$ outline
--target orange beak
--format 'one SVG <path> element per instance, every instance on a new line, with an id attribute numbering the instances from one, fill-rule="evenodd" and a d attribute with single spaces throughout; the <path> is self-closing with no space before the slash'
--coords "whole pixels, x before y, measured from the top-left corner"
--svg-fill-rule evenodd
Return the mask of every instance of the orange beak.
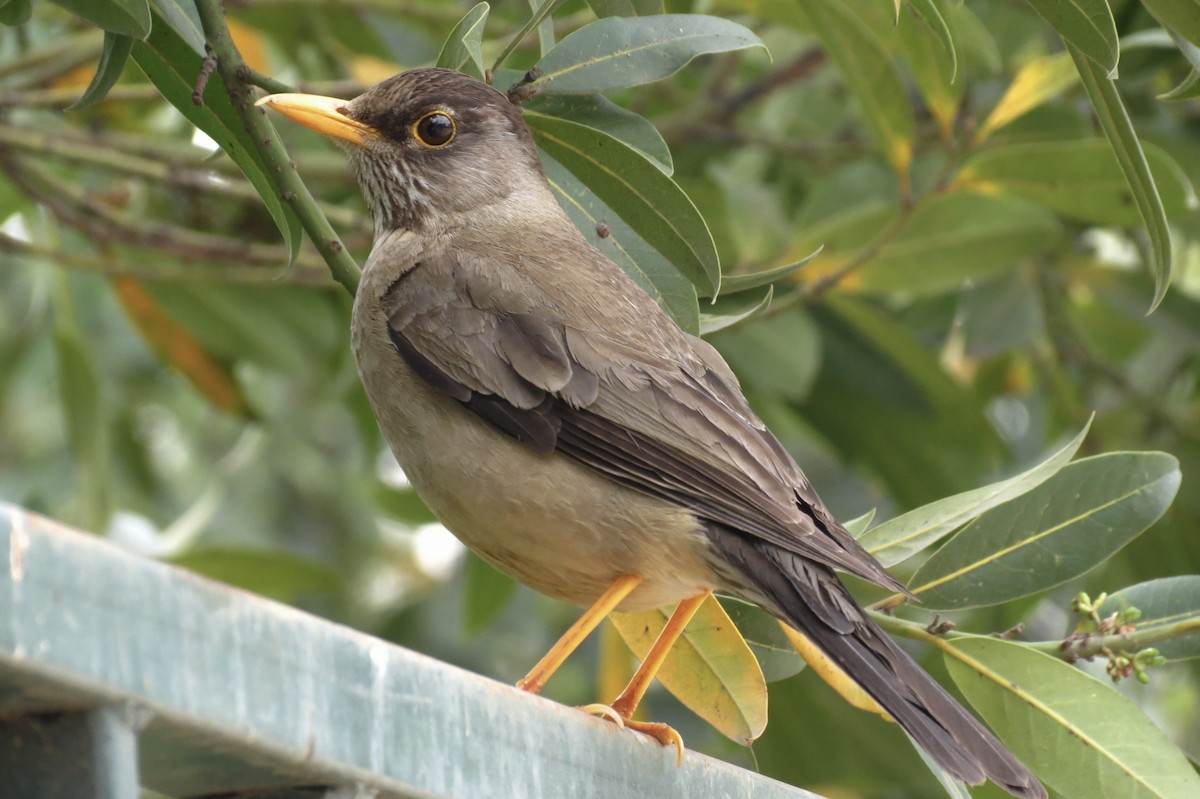
<path id="1" fill-rule="evenodd" d="M 369 139 L 377 137 L 378 133 L 373 128 L 357 121 L 346 115 L 347 101 L 323 96 L 295 93 L 270 94 L 257 100 L 256 106 L 267 106 L 298 123 L 327 136 L 343 140 L 360 147 L 366 146 Z"/>

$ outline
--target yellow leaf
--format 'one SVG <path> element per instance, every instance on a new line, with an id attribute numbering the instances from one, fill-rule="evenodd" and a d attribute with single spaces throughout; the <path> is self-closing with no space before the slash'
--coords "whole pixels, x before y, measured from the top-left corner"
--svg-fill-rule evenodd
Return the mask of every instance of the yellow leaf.
<path id="1" fill-rule="evenodd" d="M 601 630 L 599 660 L 597 678 L 597 695 L 606 701 L 620 694 L 634 674 L 634 662 L 629 649 L 624 643 L 616 627 L 612 625 L 605 625 Z M 642 711 L 640 706 L 635 713 L 635 717 L 642 718 Z"/>
<path id="2" fill-rule="evenodd" d="M 247 415 L 249 411 L 245 398 L 228 370 L 208 353 L 187 330 L 170 317 L 136 279 L 129 277 L 118 277 L 113 280 L 115 293 L 126 313 L 144 338 L 161 359 L 176 368 L 205 396 L 218 408 L 239 415 Z"/>
<path id="3" fill-rule="evenodd" d="M 780 625 L 787 636 L 803 659 L 808 663 L 809 667 L 844 698 L 849 704 L 860 709 L 881 715 L 888 721 L 892 720 L 885 710 L 840 668 L 822 652 L 802 633 L 781 621 Z"/>
<path id="4" fill-rule="evenodd" d="M 401 71 L 400 66 L 391 61 L 372 56 L 358 56 L 351 59 L 349 63 L 350 73 L 354 80 L 367 85 L 372 85 L 392 76 Z"/>
<path id="5" fill-rule="evenodd" d="M 228 17 L 226 21 L 231 37 L 246 64 L 256 71 L 268 74 L 272 72 L 261 34 L 256 29 Z"/>
<path id="6" fill-rule="evenodd" d="M 976 133 L 975 144 L 981 143 L 992 133 L 1045 102 L 1077 81 L 1078 74 L 1068 52 L 1039 57 L 1026 64 L 1018 73 L 1002 98 Z"/>
<path id="7" fill-rule="evenodd" d="M 710 595 L 700 607 L 682 636 L 678 639 L 657 675 L 659 682 L 686 706 L 722 733 L 740 744 L 747 745 L 760 736 L 767 723 L 767 694 L 766 683 L 759 664 L 735 625 L 715 598 Z M 609 618 L 629 647 L 640 658 L 644 658 L 671 615 L 673 608 L 631 613 L 612 613 Z"/>

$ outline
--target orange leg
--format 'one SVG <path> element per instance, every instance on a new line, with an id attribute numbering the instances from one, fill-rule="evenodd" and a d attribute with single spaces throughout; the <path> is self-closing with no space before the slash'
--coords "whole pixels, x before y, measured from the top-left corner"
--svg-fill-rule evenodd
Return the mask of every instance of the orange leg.
<path id="1" fill-rule="evenodd" d="M 682 762 L 684 748 L 681 736 L 672 728 L 665 724 L 632 720 L 632 716 L 673 646 L 699 608 L 711 593 L 707 592 L 680 602 L 630 682 L 611 706 L 591 705 L 583 708 L 589 712 L 607 717 L 620 725 L 648 734 L 664 745 L 673 744 L 677 747 L 679 762 Z"/>
<path id="2" fill-rule="evenodd" d="M 538 694 L 553 674 L 603 620 L 641 583 L 643 578 L 639 575 L 622 575 L 616 579 L 600 597 L 563 635 L 550 650 L 516 686 L 530 693 Z"/>

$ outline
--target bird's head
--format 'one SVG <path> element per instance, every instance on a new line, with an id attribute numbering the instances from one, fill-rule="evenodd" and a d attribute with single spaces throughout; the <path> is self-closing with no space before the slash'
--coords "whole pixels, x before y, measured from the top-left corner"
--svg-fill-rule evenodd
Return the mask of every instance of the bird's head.
<path id="1" fill-rule="evenodd" d="M 379 232 L 401 229 L 431 229 L 464 224 L 463 214 L 474 214 L 518 194 L 539 196 L 546 191 L 536 147 L 519 109 L 505 95 L 485 83 L 451 70 L 423 67 L 388 78 L 351 101 L 303 94 L 273 94 L 257 102 L 336 140 L 346 148 Z"/>

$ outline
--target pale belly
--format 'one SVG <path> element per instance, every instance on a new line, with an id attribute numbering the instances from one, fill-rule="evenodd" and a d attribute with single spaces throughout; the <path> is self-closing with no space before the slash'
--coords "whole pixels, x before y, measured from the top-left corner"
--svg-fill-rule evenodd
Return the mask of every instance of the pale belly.
<path id="1" fill-rule="evenodd" d="M 708 540 L 689 511 L 628 489 L 561 455 L 538 453 L 483 422 L 452 399 L 432 389 L 405 365 L 386 336 L 355 338 L 355 351 L 366 390 L 378 421 L 400 465 L 426 504 L 467 547 L 513 578 L 551 597 L 589 606 L 618 575 L 640 574 L 645 580 L 621 605 L 621 610 L 653 609 L 719 586 L 719 578 L 708 568 Z"/>

